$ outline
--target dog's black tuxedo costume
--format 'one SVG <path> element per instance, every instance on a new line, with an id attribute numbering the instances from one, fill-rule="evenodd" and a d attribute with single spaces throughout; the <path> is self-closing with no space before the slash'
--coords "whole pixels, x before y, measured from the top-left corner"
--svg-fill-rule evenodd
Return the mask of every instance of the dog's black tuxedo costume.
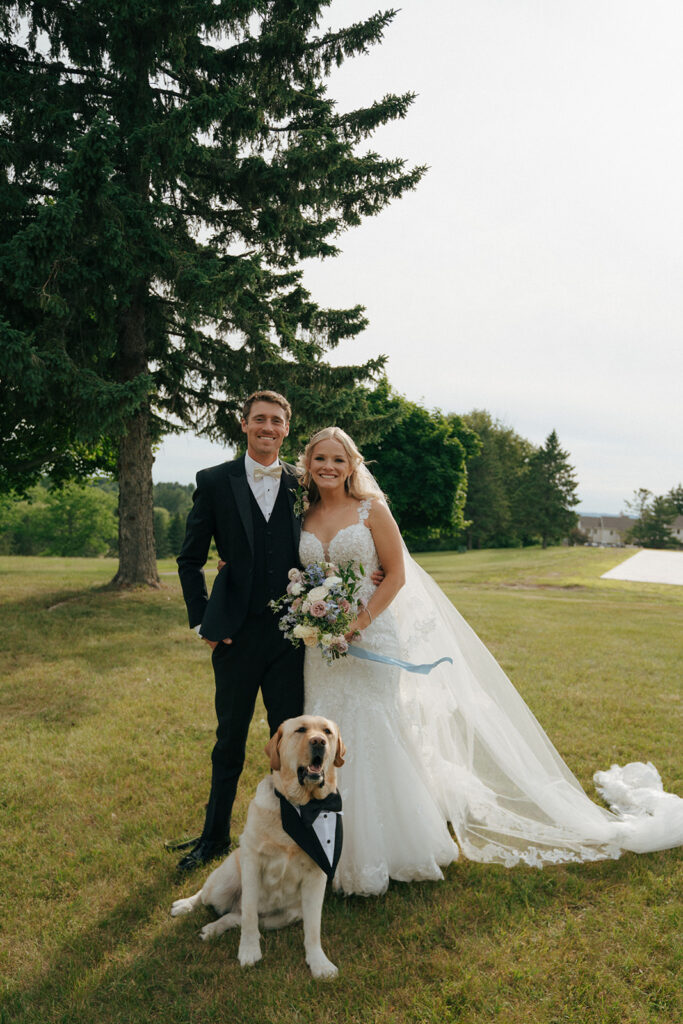
<path id="1" fill-rule="evenodd" d="M 289 802 L 283 794 L 274 788 L 275 795 L 279 798 L 283 830 L 323 870 L 329 879 L 333 879 L 341 855 L 343 842 L 342 803 L 340 794 L 336 791 L 321 800 L 312 799 L 307 805 L 295 805 Z M 319 832 L 315 825 L 321 816 L 329 820 L 329 827 Z"/>
<path id="2" fill-rule="evenodd" d="M 267 603 L 285 593 L 288 569 L 297 565 L 301 523 L 293 508 L 298 485 L 295 468 L 284 463 L 276 501 L 267 522 L 250 489 L 243 457 L 199 472 L 184 543 L 178 559 L 179 574 L 191 628 L 200 624 L 202 636 L 218 642 L 212 656 L 216 685 L 217 740 L 212 753 L 212 786 L 202 838 L 218 844 L 229 836 L 230 815 L 245 754 L 246 737 L 260 686 L 272 735 L 283 720 L 303 713 L 303 648 L 294 648 L 278 628 L 276 617 Z M 224 567 L 218 574 L 209 597 L 203 570 L 213 538 Z M 219 642 L 231 638 L 231 645 Z"/>

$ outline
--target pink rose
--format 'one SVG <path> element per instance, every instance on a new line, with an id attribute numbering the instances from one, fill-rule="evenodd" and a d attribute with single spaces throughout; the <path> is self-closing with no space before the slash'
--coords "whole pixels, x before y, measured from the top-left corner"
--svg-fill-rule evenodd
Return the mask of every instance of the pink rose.
<path id="1" fill-rule="evenodd" d="M 302 604 L 302 599 L 298 596 L 291 604 L 291 612 L 297 612 Z"/>
<path id="2" fill-rule="evenodd" d="M 340 609 L 345 613 L 349 613 L 351 609 L 351 605 L 346 599 L 342 598 L 338 602 Z"/>
<path id="3" fill-rule="evenodd" d="M 311 615 L 315 617 L 319 618 L 323 617 L 326 613 L 327 609 L 326 605 L 324 601 L 319 600 L 312 603 L 309 610 Z"/>
<path id="4" fill-rule="evenodd" d="M 341 653 L 347 653 L 349 645 L 346 639 L 343 635 L 339 635 L 333 639 L 333 646 Z"/>

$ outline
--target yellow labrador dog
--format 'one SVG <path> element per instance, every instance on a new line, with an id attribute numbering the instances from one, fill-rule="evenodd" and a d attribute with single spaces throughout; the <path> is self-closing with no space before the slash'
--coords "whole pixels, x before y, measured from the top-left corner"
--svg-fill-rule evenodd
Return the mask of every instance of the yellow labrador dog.
<path id="1" fill-rule="evenodd" d="M 170 912 L 174 916 L 190 913 L 200 904 L 212 906 L 219 916 L 217 920 L 205 926 L 200 933 L 203 940 L 217 937 L 229 928 L 242 926 L 238 956 L 241 966 L 252 965 L 261 959 L 259 924 L 266 929 L 278 928 L 303 918 L 305 957 L 315 978 L 332 978 L 339 972 L 323 952 L 320 937 L 322 907 L 327 877 L 333 873 L 331 853 L 323 855 L 334 846 L 335 840 L 327 819 L 333 819 L 331 827 L 341 829 L 335 812 L 318 814 L 313 845 L 319 848 L 318 863 L 293 840 L 283 827 L 283 821 L 294 818 L 294 833 L 305 813 L 310 819 L 323 804 L 316 805 L 316 800 L 334 804 L 337 789 L 335 768 L 344 764 L 345 748 L 336 724 L 324 718 L 305 715 L 284 721 L 266 747 L 273 773 L 262 780 L 249 807 L 245 828 L 240 838 L 240 846 L 208 877 L 201 890 L 191 897 L 175 901 Z M 341 845 L 340 832 L 336 835 L 338 852 Z"/>

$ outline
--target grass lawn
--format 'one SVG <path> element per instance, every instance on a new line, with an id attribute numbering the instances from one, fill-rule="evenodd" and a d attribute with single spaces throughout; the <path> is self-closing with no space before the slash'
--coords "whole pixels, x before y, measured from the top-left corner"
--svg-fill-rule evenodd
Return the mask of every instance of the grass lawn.
<path id="1" fill-rule="evenodd" d="M 511 870 L 461 861 L 449 867 L 444 883 L 396 884 L 380 899 L 326 897 L 322 944 L 341 972 L 334 983 L 313 983 L 304 962 L 300 924 L 265 936 L 263 962 L 244 972 L 236 962 L 238 934 L 231 931 L 211 945 L 199 942 L 198 931 L 210 913 L 171 920 L 171 901 L 198 888 L 204 876 L 179 883 L 163 840 L 195 833 L 202 824 L 215 722 L 209 651 L 190 634 L 172 561 L 161 563 L 163 587 L 157 592 L 112 593 L 101 588 L 114 574 L 115 564 L 104 560 L 0 558 L 0 815 L 0 1024 L 209 1024 L 430 1022 L 574 1024 L 672 1024 L 682 1019 L 683 856 L 679 850 L 592 864 Z M 583 785 L 592 792 L 592 772 L 615 761 L 653 760 L 669 788 L 683 795 L 681 756 L 681 666 L 683 662 L 683 588 L 599 580 L 600 574 L 626 558 L 628 551 L 555 548 L 540 550 L 429 554 L 419 557 L 496 655 Z M 238 835 L 249 798 L 267 767 L 262 749 L 268 735 L 262 709 L 257 709 L 236 809 Z"/>

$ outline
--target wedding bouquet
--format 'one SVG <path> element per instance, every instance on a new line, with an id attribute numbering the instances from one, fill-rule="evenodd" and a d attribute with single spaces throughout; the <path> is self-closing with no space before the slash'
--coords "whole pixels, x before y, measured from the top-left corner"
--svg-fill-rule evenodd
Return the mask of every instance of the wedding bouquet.
<path id="1" fill-rule="evenodd" d="M 351 563 L 340 565 L 323 561 L 311 563 L 305 569 L 291 568 L 288 574 L 289 581 L 284 596 L 269 603 L 274 611 L 283 613 L 280 618 L 279 627 L 287 638 L 297 647 L 301 641 L 307 646 L 320 646 L 325 661 L 330 662 L 347 654 L 349 644 L 344 635 L 363 604 L 355 597 L 364 571 L 361 565 L 358 569 L 359 576 Z"/>

